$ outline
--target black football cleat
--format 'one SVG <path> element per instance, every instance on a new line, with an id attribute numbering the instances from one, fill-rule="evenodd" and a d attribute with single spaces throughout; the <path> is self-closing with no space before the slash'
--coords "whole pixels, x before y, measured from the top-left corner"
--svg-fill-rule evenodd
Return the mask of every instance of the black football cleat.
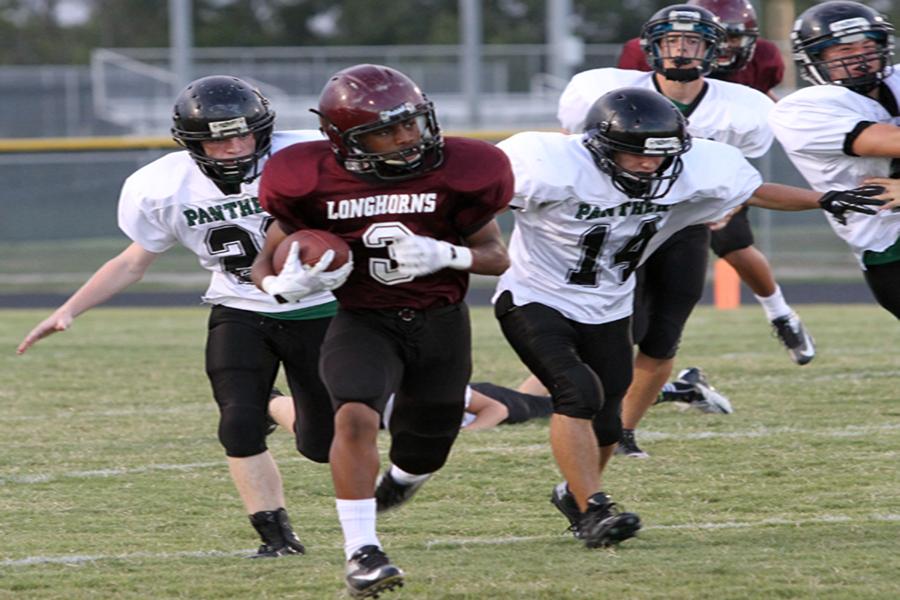
<path id="1" fill-rule="evenodd" d="M 620 440 L 614 450 L 614 454 L 635 458 L 648 458 L 650 455 L 639 447 L 636 441 L 634 429 L 623 429 Z"/>
<path id="2" fill-rule="evenodd" d="M 377 598 L 380 593 L 389 591 L 397 587 L 403 587 L 404 572 L 391 563 L 387 556 L 382 549 L 374 545 L 366 545 L 353 554 L 347 563 L 345 581 L 349 594 L 354 598 Z"/>
<path id="3" fill-rule="evenodd" d="M 612 546 L 635 536 L 641 527 L 640 517 L 635 513 L 627 512 L 621 512 L 615 503 L 603 492 L 599 492 L 588 498 L 588 508 L 582 515 L 579 525 L 580 537 L 588 548 L 599 548 Z"/>
<path id="4" fill-rule="evenodd" d="M 814 359 L 816 352 L 814 340 L 808 333 L 796 313 L 792 312 L 787 315 L 771 320 L 774 335 L 778 338 L 787 349 L 792 360 L 799 365 L 805 365 Z"/>
<path id="5" fill-rule="evenodd" d="M 249 516 L 252 525 L 258 532 L 263 543 L 255 553 L 248 558 L 272 558 L 295 554 L 305 554 L 305 548 L 295 533 L 292 528 L 285 509 L 281 508 L 275 511 L 261 511 Z"/>
<path id="6" fill-rule="evenodd" d="M 573 495 L 569 490 L 566 482 L 563 482 L 554 487 L 550 500 L 553 505 L 564 515 L 569 522 L 568 532 L 570 530 L 576 539 L 580 539 L 579 525 L 581 518 L 581 512 Z"/>
<path id="7" fill-rule="evenodd" d="M 428 479 L 424 479 L 414 484 L 404 484 L 395 480 L 390 473 L 390 468 L 378 478 L 375 491 L 376 507 L 376 511 L 380 513 L 398 508 L 412 498 L 418 490 Z"/>

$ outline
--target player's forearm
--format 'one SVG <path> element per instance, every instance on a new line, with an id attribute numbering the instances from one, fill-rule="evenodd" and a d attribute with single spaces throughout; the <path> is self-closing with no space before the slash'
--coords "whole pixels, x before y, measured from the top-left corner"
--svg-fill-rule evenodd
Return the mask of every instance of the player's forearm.
<path id="1" fill-rule="evenodd" d="M 501 240 L 470 248 L 472 255 L 472 267 L 468 270 L 472 273 L 487 275 L 500 275 L 508 269 L 510 263 L 507 251 L 505 246 Z"/>
<path id="2" fill-rule="evenodd" d="M 747 203 L 753 206 L 775 210 L 792 211 L 819 209 L 818 201 L 822 194 L 811 190 L 781 184 L 763 183 L 754 193 Z"/>
<path id="3" fill-rule="evenodd" d="M 142 279 L 151 261 L 132 260 L 127 251 L 110 260 L 97 270 L 58 310 L 68 312 L 73 318 L 90 309 L 108 300 L 138 281 Z"/>

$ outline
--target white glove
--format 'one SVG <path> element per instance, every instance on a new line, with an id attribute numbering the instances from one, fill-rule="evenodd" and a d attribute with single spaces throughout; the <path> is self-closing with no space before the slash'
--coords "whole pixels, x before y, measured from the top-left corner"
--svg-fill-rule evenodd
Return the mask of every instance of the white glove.
<path id="1" fill-rule="evenodd" d="M 395 239 L 388 249 L 390 258 L 398 263 L 398 270 L 401 274 L 416 277 L 431 274 L 447 267 L 460 270 L 468 270 L 472 264 L 472 254 L 469 248 L 455 245 L 428 237 L 416 235 L 410 235 Z"/>
<path id="2" fill-rule="evenodd" d="M 285 301 L 294 302 L 312 293 L 335 289 L 344 283 L 352 270 L 352 256 L 346 264 L 335 270 L 330 272 L 325 271 L 334 259 L 335 254 L 333 250 L 328 249 L 314 266 L 304 266 L 299 259 L 299 242 L 293 242 L 280 274 L 276 276 L 269 275 L 262 280 L 262 289 L 272 295 Z"/>

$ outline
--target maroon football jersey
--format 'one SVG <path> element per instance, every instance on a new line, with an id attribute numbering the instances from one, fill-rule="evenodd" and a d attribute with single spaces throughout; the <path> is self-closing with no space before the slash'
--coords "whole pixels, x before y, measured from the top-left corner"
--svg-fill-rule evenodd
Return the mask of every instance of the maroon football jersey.
<path id="1" fill-rule="evenodd" d="M 742 69 L 734 73 L 717 75 L 714 71 L 709 77 L 745 85 L 766 93 L 781 82 L 784 74 L 784 63 L 777 46 L 771 41 L 759 38 L 751 61 Z M 652 70 L 641 47 L 639 38 L 633 38 L 625 43 L 618 62 L 618 68 L 645 71 Z"/>
<path id="2" fill-rule="evenodd" d="M 445 137 L 444 160 L 441 166 L 416 178 L 392 182 L 355 176 L 342 167 L 336 159 L 327 140 L 295 144 L 273 155 L 267 163 L 260 183 L 259 198 L 263 208 L 275 217 L 287 233 L 306 228 L 329 230 L 345 240 L 353 252 L 354 269 L 347 282 L 333 292 L 343 307 L 358 309 L 402 308 L 426 309 L 461 302 L 468 287 L 468 272 L 448 268 L 427 276 L 414 278 L 402 276 L 389 258 L 387 247 L 392 239 L 405 235 L 418 234 L 459 245 L 468 236 L 478 231 L 508 204 L 513 192 L 513 176 L 506 154 L 488 143 L 472 139 Z"/>

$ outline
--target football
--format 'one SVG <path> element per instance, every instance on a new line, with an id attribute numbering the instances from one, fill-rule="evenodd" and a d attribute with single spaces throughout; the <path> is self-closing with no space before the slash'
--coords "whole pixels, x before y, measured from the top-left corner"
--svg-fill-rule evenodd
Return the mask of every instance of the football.
<path id="1" fill-rule="evenodd" d="M 324 253 L 329 249 L 334 250 L 335 256 L 326 271 L 332 271 L 342 266 L 350 259 L 350 249 L 347 243 L 340 237 L 328 231 L 323 230 L 303 229 L 289 235 L 277 246 L 272 259 L 272 265 L 276 273 L 280 273 L 289 252 L 292 242 L 297 241 L 300 247 L 300 260 L 302 264 L 312 266 L 316 264 Z"/>

